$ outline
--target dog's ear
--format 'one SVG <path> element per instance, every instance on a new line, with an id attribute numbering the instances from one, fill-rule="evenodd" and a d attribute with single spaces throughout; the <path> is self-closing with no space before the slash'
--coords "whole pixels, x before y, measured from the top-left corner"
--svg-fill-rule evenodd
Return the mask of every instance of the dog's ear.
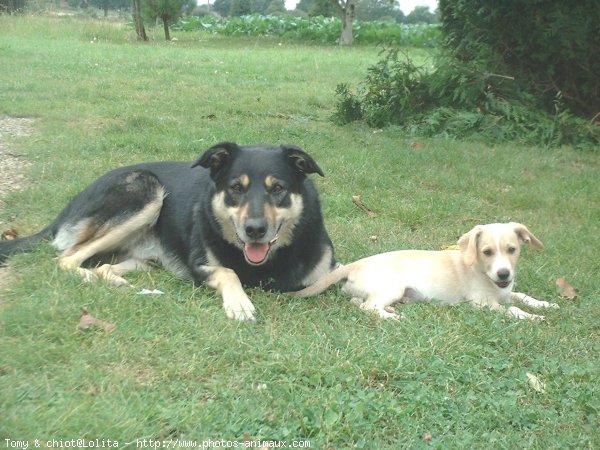
<path id="1" fill-rule="evenodd" d="M 325 176 L 323 172 L 312 157 L 299 147 L 292 145 L 283 145 L 282 148 L 286 156 L 294 168 L 300 173 L 305 175 L 307 174 L 316 173 L 323 177 Z"/>
<path id="2" fill-rule="evenodd" d="M 541 241 L 536 238 L 528 229 L 525 225 L 519 223 L 511 222 L 510 224 L 513 228 L 519 239 L 522 243 L 529 244 L 536 249 L 543 249 L 543 245 Z"/>
<path id="3" fill-rule="evenodd" d="M 229 163 L 230 163 L 234 156 L 240 149 L 238 145 L 232 142 L 223 142 L 218 144 L 217 144 L 210 148 L 203 154 L 200 157 L 191 167 L 193 168 L 199 166 L 210 169 L 212 176 L 218 172 Z"/>
<path id="4" fill-rule="evenodd" d="M 470 266 L 476 261 L 477 257 L 477 243 L 483 229 L 482 226 L 478 225 L 468 232 L 461 236 L 457 242 L 461 251 L 463 255 L 463 259 L 466 265 Z"/>

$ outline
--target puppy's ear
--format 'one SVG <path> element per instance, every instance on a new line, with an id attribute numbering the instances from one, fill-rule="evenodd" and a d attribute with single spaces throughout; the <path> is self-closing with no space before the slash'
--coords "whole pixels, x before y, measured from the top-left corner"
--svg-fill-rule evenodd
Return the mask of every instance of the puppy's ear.
<path id="1" fill-rule="evenodd" d="M 457 242 L 462 253 L 465 264 L 469 266 L 474 264 L 477 258 L 477 245 L 479 237 L 481 234 L 483 229 L 482 226 L 478 225 L 468 232 L 461 236 Z"/>
<path id="2" fill-rule="evenodd" d="M 294 168 L 300 173 L 304 175 L 314 173 L 318 173 L 321 177 L 325 177 L 323 172 L 312 157 L 299 147 L 292 145 L 283 145 L 282 148 L 286 156 Z"/>
<path id="3" fill-rule="evenodd" d="M 542 250 L 544 246 L 541 241 L 536 238 L 528 229 L 525 225 L 518 223 L 511 222 L 510 224 L 513 228 L 519 239 L 522 243 L 529 244 L 536 249 Z"/>
<path id="4" fill-rule="evenodd" d="M 200 157 L 191 167 L 193 168 L 199 166 L 210 169 L 211 171 L 211 175 L 214 175 L 221 170 L 228 164 L 229 164 L 235 155 L 240 149 L 237 144 L 230 142 L 222 142 L 210 148 L 203 154 Z"/>

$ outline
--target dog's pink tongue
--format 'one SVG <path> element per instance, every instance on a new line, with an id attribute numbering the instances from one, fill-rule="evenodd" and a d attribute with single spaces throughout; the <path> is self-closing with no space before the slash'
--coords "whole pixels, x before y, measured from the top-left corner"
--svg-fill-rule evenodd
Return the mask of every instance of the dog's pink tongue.
<path id="1" fill-rule="evenodd" d="M 269 243 L 245 243 L 245 252 L 246 256 L 250 262 L 257 264 L 262 262 L 266 259 L 269 249 Z"/>

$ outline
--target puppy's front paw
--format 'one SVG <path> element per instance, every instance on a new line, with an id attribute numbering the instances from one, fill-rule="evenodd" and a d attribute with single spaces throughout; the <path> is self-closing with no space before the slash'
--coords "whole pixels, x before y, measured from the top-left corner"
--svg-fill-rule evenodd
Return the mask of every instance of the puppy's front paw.
<path id="1" fill-rule="evenodd" d="M 400 320 L 402 317 L 394 312 L 391 312 L 385 309 L 383 310 L 377 310 L 377 312 L 381 318 L 388 319 L 396 320 Z"/>
<path id="2" fill-rule="evenodd" d="M 237 320 L 241 321 L 248 320 L 255 320 L 255 307 L 247 296 L 244 293 L 243 295 L 239 295 L 233 298 L 228 298 L 224 300 L 223 306 L 228 318 Z"/>
<path id="3" fill-rule="evenodd" d="M 540 315 L 532 314 L 526 312 L 522 310 L 517 307 L 511 307 L 508 309 L 508 313 L 512 316 L 519 319 L 537 320 L 544 321 L 545 317 Z"/>
<path id="4" fill-rule="evenodd" d="M 531 305 L 531 306 L 539 308 L 551 308 L 558 309 L 560 308 L 558 304 L 554 303 L 551 303 L 546 301 L 542 301 L 536 300 L 536 303 Z"/>

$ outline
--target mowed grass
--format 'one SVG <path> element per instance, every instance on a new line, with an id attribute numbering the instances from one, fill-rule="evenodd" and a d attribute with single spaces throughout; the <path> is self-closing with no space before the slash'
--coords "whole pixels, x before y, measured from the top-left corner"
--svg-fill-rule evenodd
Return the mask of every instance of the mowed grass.
<path id="1" fill-rule="evenodd" d="M 192 160 L 217 141 L 297 143 L 314 156 L 327 175 L 317 180 L 327 225 L 340 261 L 348 262 L 374 253 L 405 248 L 440 249 L 480 222 L 522 221 L 547 245 L 544 251 L 523 250 L 517 288 L 538 298 L 558 302 L 562 309 L 546 312 L 547 322 L 519 322 L 490 311 L 426 304 L 400 306 L 403 321 L 382 321 L 359 310 L 336 288 L 312 299 L 297 300 L 289 295 L 248 291 L 259 312 L 256 324 L 227 320 L 217 294 L 160 270 L 128 276 L 135 289 L 119 289 L 82 283 L 75 275 L 58 270 L 49 243 L 28 255 L 15 256 L 9 263 L 18 280 L 0 294 L 0 438 L 18 440 L 113 439 L 122 447 L 135 448 L 137 439 L 204 441 L 280 440 L 320 449 L 473 448 L 598 448 L 600 442 L 599 330 L 599 154 L 521 146 L 511 143 L 488 146 L 470 142 L 421 139 L 401 134 L 397 129 L 374 130 L 362 125 L 339 127 L 331 124 L 337 82 L 358 83 L 378 56 L 378 49 L 304 46 L 269 40 L 224 39 L 197 34 L 175 34 L 179 41 L 138 44 L 125 26 L 89 20 L 0 16 L 0 115 L 37 118 L 35 135 L 11 141 L 12 150 L 33 163 L 27 170 L 29 188 L 8 197 L 0 212 L 1 226 L 29 234 L 46 225 L 75 194 L 108 168 L 141 161 L 171 159 Z M 96 317 L 117 325 L 112 334 L 96 328 L 85 333 L 76 329 L 82 305 Z M 558 298 L 554 280 L 564 276 L 578 291 L 574 301 Z M 378 215 L 370 217 L 352 205 L 354 194 Z M 527 372 L 544 382 L 545 390 L 536 390 L 528 381 Z M 142 288 L 164 290 L 163 296 L 135 295 Z M 412 49 L 412 57 L 426 63 L 427 53 Z"/>

